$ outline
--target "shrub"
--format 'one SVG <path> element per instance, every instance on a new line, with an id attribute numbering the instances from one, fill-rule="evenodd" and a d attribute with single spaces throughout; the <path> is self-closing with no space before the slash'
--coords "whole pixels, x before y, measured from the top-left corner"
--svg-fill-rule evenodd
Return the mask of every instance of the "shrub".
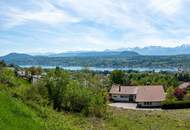
<path id="1" fill-rule="evenodd" d="M 16 77 L 13 71 L 8 69 L 3 69 L 1 70 L 0 71 L 0 83 L 7 85 L 9 87 L 16 87 L 20 85 L 17 78 Z"/>
<path id="2" fill-rule="evenodd" d="M 162 104 L 162 109 L 179 109 L 186 108 L 190 108 L 190 100 L 186 100 L 182 101 L 164 101 Z"/>
<path id="3" fill-rule="evenodd" d="M 176 88 L 174 92 L 175 97 L 179 100 L 182 100 L 184 97 L 186 93 L 186 91 L 185 90 L 180 88 Z"/>
<path id="4" fill-rule="evenodd" d="M 48 105 L 52 105 L 55 110 L 61 111 L 78 112 L 82 112 L 84 115 L 89 116 L 93 116 L 102 117 L 106 111 L 107 92 L 105 90 L 97 86 L 101 86 L 94 80 L 90 81 L 91 77 L 86 81 L 90 83 L 84 85 L 83 82 L 81 82 L 74 78 L 68 73 L 62 70 L 58 69 L 54 70 L 56 71 L 51 71 L 46 77 L 37 84 L 35 85 L 33 89 L 29 90 L 30 92 L 31 90 L 31 96 L 25 96 L 38 104 L 46 104 L 46 100 Z M 93 85 L 88 85 L 91 84 Z"/>
<path id="5" fill-rule="evenodd" d="M 173 87 L 169 87 L 167 90 L 166 99 L 172 101 L 170 100 L 174 100 L 175 99 L 174 92 L 174 88 Z"/>

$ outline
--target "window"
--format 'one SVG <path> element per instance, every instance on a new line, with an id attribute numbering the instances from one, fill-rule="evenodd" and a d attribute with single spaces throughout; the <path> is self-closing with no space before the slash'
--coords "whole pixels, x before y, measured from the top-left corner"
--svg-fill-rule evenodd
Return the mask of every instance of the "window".
<path id="1" fill-rule="evenodd" d="M 152 102 L 144 102 L 144 105 L 152 105 Z"/>
<path id="2" fill-rule="evenodd" d="M 128 96 L 122 95 L 121 94 L 120 98 L 128 98 Z"/>

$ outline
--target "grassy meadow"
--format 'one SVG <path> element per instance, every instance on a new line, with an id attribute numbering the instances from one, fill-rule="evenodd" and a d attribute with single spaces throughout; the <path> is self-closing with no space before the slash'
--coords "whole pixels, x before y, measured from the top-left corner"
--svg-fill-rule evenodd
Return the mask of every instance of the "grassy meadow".
<path id="1" fill-rule="evenodd" d="M 33 111 L 28 107 L 22 103 L 22 102 L 15 99 L 9 96 L 9 95 L 2 92 L 0 92 L 0 129 L 3 130 L 42 130 L 43 128 L 43 120 L 38 117 L 34 111 Z"/>
<path id="2" fill-rule="evenodd" d="M 81 114 L 77 113 L 63 112 L 57 112 L 52 109 L 48 107 L 40 107 L 36 109 L 27 106 L 20 101 L 10 96 L 6 93 L 0 91 L 0 103 L 1 101 L 0 110 L 0 129 L 7 130 L 49 130 L 190 130 L 190 109 L 177 110 L 151 111 L 144 111 L 126 110 L 117 108 L 113 108 L 109 107 L 106 116 L 103 118 L 90 117 L 86 117 Z"/>

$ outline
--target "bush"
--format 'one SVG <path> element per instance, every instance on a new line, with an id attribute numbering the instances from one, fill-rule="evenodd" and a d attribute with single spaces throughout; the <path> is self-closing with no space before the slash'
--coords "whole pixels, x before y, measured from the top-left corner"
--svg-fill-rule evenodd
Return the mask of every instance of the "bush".
<path id="1" fill-rule="evenodd" d="M 165 101 L 163 102 L 161 107 L 163 108 L 161 109 L 177 109 L 190 108 L 190 100 L 186 100 L 184 101 Z"/>
<path id="2" fill-rule="evenodd" d="M 179 100 L 182 100 L 184 97 L 186 93 L 186 91 L 185 90 L 180 88 L 176 88 L 174 92 L 175 97 Z"/>
<path id="3" fill-rule="evenodd" d="M 52 105 L 55 110 L 60 111 L 78 112 L 82 112 L 85 116 L 91 116 L 102 117 L 106 111 L 107 92 L 103 89 L 101 88 L 99 84 L 97 84 L 96 80 L 90 80 L 90 75 L 88 80 L 85 81 L 90 83 L 84 85 L 84 84 L 71 76 L 69 73 L 62 70 L 57 69 L 54 71 L 49 72 L 47 76 L 37 84 L 33 87 L 35 88 L 28 90 L 31 91 L 29 95 L 25 95 L 26 99 L 29 99 L 34 102 L 38 104 L 43 104 Z M 89 84 L 93 84 L 94 85 L 89 85 Z"/>
<path id="4" fill-rule="evenodd" d="M 16 87 L 20 85 L 17 78 L 16 77 L 13 71 L 8 69 L 4 69 L 0 70 L 0 83 L 1 83 L 8 86 L 9 87 Z"/>
<path id="5" fill-rule="evenodd" d="M 89 88 L 81 86 L 79 82 L 77 81 L 70 81 L 66 88 L 65 93 L 62 95 L 64 96 L 62 104 L 63 104 L 63 109 L 68 111 L 79 112 L 83 112 L 83 114 L 87 116 L 91 116 L 102 117 L 103 115 L 106 111 L 106 100 L 105 100 L 106 95 L 104 91 L 100 91 L 97 93 L 93 88 Z"/>

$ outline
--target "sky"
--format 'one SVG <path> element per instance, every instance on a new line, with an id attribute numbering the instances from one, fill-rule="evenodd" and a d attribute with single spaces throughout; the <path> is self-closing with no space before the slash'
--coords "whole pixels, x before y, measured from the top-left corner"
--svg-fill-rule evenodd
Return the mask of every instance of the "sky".
<path id="1" fill-rule="evenodd" d="M 107 49 L 128 48 L 134 47 L 157 46 L 175 47 L 184 44 L 190 44 L 190 16 L 189 18 L 190 10 L 190 0 L 0 0 L 0 55 L 4 55 L 11 52 L 30 53 L 39 53 L 54 52 L 56 53 L 68 51 L 91 50 L 95 50 L 99 51 Z"/>

